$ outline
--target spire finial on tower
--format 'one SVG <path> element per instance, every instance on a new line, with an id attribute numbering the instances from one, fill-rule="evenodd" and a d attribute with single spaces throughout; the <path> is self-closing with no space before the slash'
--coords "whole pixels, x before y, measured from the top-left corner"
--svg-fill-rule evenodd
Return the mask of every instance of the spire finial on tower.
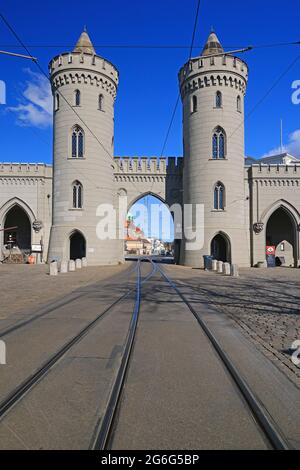
<path id="1" fill-rule="evenodd" d="M 96 54 L 94 47 L 89 36 L 87 32 L 86 26 L 84 26 L 84 29 L 80 36 L 79 40 L 78 40 L 73 52 L 78 52 L 92 54 Z"/>
<path id="2" fill-rule="evenodd" d="M 203 56 L 207 56 L 215 54 L 220 54 L 224 52 L 224 50 L 220 43 L 220 42 L 217 36 L 212 27 L 212 29 L 209 36 L 207 41 L 205 47 L 204 47 L 201 55 Z"/>

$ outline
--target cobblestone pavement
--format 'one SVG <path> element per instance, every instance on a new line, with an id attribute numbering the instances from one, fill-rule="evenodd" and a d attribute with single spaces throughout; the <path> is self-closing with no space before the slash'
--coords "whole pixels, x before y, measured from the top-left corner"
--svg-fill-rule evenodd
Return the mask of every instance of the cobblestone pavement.
<path id="1" fill-rule="evenodd" d="M 75 272 L 53 276 L 49 276 L 49 266 L 45 265 L 20 265 L 8 264 L 0 265 L 0 281 L 1 285 L 0 304 L 0 320 L 8 318 L 11 315 L 31 309 L 35 310 L 46 303 L 60 298 L 83 286 L 103 280 L 107 280 L 112 276 L 121 272 L 128 268 L 128 263 L 116 266 L 90 267 L 84 268 Z"/>
<path id="2" fill-rule="evenodd" d="M 173 278 L 193 286 L 195 292 L 204 295 L 208 302 L 214 304 L 219 310 L 228 315 L 236 322 L 246 335 L 252 339 L 263 352 L 267 356 L 293 381 L 300 387 L 300 366 L 293 364 L 291 357 L 294 351 L 291 346 L 295 340 L 300 340 L 300 270 L 287 268 L 254 269 L 256 268 L 241 269 L 239 278 L 227 277 L 213 273 L 188 268 L 176 267 L 176 271 L 169 271 Z"/>

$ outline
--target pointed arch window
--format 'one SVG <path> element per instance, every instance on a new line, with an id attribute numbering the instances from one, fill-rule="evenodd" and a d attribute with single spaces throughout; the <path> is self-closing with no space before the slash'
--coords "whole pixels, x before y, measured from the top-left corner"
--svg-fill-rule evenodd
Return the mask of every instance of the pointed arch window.
<path id="1" fill-rule="evenodd" d="M 240 95 L 238 95 L 237 100 L 237 111 L 240 112 L 241 112 L 241 99 Z"/>
<path id="2" fill-rule="evenodd" d="M 98 98 L 98 109 L 102 111 L 104 110 L 104 97 L 101 93 Z"/>
<path id="3" fill-rule="evenodd" d="M 81 102 L 81 94 L 79 90 L 75 90 L 75 106 L 80 106 Z"/>
<path id="4" fill-rule="evenodd" d="M 214 187 L 214 209 L 217 210 L 224 210 L 225 208 L 225 188 L 222 182 L 217 182 Z"/>
<path id="5" fill-rule="evenodd" d="M 77 180 L 72 184 L 72 190 L 73 204 L 72 204 L 74 209 L 82 209 L 83 205 L 83 188 L 81 183 Z"/>
<path id="6" fill-rule="evenodd" d="M 73 128 L 72 135 L 72 158 L 83 158 L 84 156 L 84 132 L 80 126 L 76 126 Z"/>
<path id="7" fill-rule="evenodd" d="M 218 126 L 213 132 L 212 141 L 212 153 L 213 159 L 225 159 L 226 157 L 226 136 L 225 132 L 222 128 Z"/>
<path id="8" fill-rule="evenodd" d="M 216 92 L 215 104 L 216 108 L 222 108 L 222 93 L 219 91 Z"/>
<path id="9" fill-rule="evenodd" d="M 197 112 L 198 108 L 198 104 L 197 97 L 198 96 L 194 95 L 192 97 L 192 113 L 193 113 Z"/>

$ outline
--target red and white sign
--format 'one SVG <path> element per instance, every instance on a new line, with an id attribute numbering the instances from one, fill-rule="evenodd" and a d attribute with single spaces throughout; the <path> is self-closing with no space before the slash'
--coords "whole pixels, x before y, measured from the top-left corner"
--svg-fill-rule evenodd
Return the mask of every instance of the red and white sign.
<path id="1" fill-rule="evenodd" d="M 274 246 L 266 246 L 266 254 L 269 255 L 273 255 L 275 256 L 276 251 L 276 247 Z"/>

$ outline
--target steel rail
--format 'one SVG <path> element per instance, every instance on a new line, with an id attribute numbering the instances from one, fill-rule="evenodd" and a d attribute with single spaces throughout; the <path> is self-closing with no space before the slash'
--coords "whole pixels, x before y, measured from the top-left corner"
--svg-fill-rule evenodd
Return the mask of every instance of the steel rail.
<path id="1" fill-rule="evenodd" d="M 18 321 L 12 325 L 7 327 L 0 331 L 0 339 L 35 321 L 71 303 L 83 297 L 89 293 L 87 292 L 78 292 L 78 295 L 76 295 L 76 290 L 72 293 L 75 295 L 73 298 L 66 300 L 64 298 L 54 302 L 50 303 L 50 305 L 42 307 L 38 310 L 42 310 L 42 312 L 34 314 L 34 315 L 27 319 Z M 128 276 L 132 274 L 136 270 L 136 266 L 134 266 L 134 269 L 130 269 L 124 273 L 120 273 L 122 275 L 126 274 Z"/>
<path id="2" fill-rule="evenodd" d="M 176 292 L 187 306 L 208 338 L 230 375 L 249 407 L 257 423 L 270 444 L 276 450 L 288 450 L 292 449 L 281 431 L 278 427 L 269 413 L 250 387 L 239 371 L 232 362 L 213 333 L 200 316 L 195 310 L 173 281 L 166 274 L 159 265 L 157 267 L 162 276 Z"/>
<path id="3" fill-rule="evenodd" d="M 110 305 L 70 340 L 55 353 L 32 374 L 19 385 L 0 402 L 0 421 L 4 415 L 12 409 L 14 405 L 24 398 L 24 397 L 57 363 L 72 347 L 76 344 L 108 313 L 118 304 L 136 290 L 136 286 L 125 293 Z M 138 279 L 139 287 L 141 282 L 140 277 L 140 269 L 138 265 Z M 145 282 L 153 274 L 151 273 L 142 281 Z"/>
<path id="4" fill-rule="evenodd" d="M 122 392 L 125 378 L 133 348 L 138 323 L 141 299 L 141 293 L 140 260 L 138 260 L 138 273 L 136 287 L 136 295 L 134 309 L 127 336 L 120 366 L 113 385 L 111 391 L 105 413 L 94 433 L 90 448 L 93 450 L 102 450 L 106 449 L 110 438 L 118 405 Z M 153 265 L 153 270 L 146 279 L 152 276 L 156 269 Z"/>

